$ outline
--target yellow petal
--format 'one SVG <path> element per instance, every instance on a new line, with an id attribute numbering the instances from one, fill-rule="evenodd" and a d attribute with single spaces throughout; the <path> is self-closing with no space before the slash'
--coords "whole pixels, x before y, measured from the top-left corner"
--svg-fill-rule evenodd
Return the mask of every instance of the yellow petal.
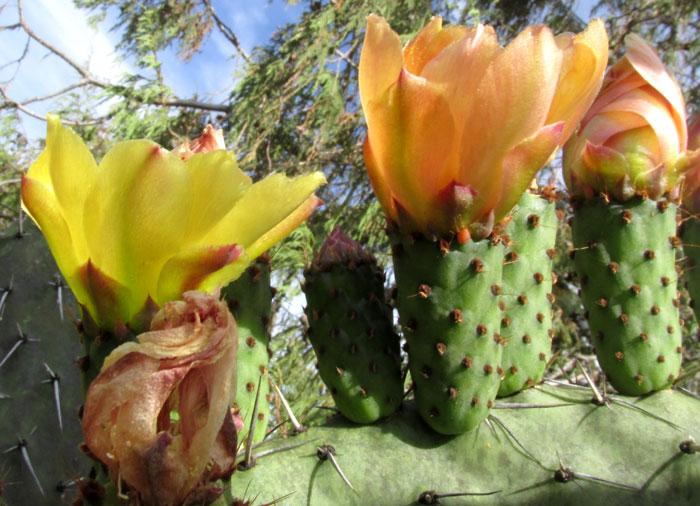
<path id="1" fill-rule="evenodd" d="M 249 188 L 252 184 L 251 179 L 238 168 L 235 155 L 231 152 L 220 150 L 202 154 L 193 154 L 188 160 L 186 165 L 191 177 L 192 210 L 186 227 L 185 244 L 193 244 L 204 235 L 230 211 L 233 205 Z"/>
<path id="2" fill-rule="evenodd" d="M 563 61 L 556 92 L 546 122 L 549 124 L 564 120 L 566 124 L 562 136 L 562 144 L 568 139 L 593 102 L 601 86 L 608 57 L 608 39 L 603 21 L 599 19 L 594 19 L 583 32 L 575 36 L 567 34 L 557 37 L 557 43 L 563 51 Z"/>
<path id="3" fill-rule="evenodd" d="M 402 47 L 399 37 L 390 27 L 383 18 L 375 15 L 370 15 L 367 20 L 367 26 L 359 66 L 358 78 L 361 102 L 364 109 L 368 102 L 384 92 L 391 84 L 397 80 L 403 65 Z"/>
<path id="4" fill-rule="evenodd" d="M 398 217 L 394 204 L 394 199 L 387 181 L 381 167 L 378 163 L 374 155 L 370 142 L 369 136 L 367 136 L 364 143 L 364 156 L 365 166 L 375 195 L 387 216 L 392 222 L 396 222 Z"/>
<path id="5" fill-rule="evenodd" d="M 90 301 L 86 291 L 76 271 L 83 260 L 79 259 L 73 246 L 74 242 L 72 233 L 62 214 L 54 195 L 44 184 L 23 174 L 21 186 L 21 195 L 23 203 L 30 215 L 42 231 L 56 262 L 58 267 L 63 274 L 68 284 L 79 302 L 89 307 Z"/>
<path id="6" fill-rule="evenodd" d="M 316 173 L 290 178 L 281 174 L 274 174 L 253 185 L 235 204 L 229 213 L 211 230 L 201 239 L 199 243 L 212 245 L 237 244 L 243 247 L 252 260 L 293 230 L 306 217 L 295 213 L 313 193 L 319 185 L 325 182 L 325 178 L 321 172 Z M 271 230 L 283 222 L 284 231 L 283 235 L 277 233 L 269 235 Z"/>
<path id="7" fill-rule="evenodd" d="M 158 277 L 164 262 L 182 247 L 191 210 L 191 192 L 192 182 L 189 170 L 177 155 L 170 153 L 149 141 L 139 140 L 119 143 L 109 151 L 100 164 L 98 176 L 86 201 L 85 216 L 85 233 L 91 249 L 90 254 L 93 261 L 105 274 L 131 289 L 130 313 L 136 313 L 142 308 L 149 294 L 156 293 Z"/>
<path id="8" fill-rule="evenodd" d="M 249 262 L 248 257 L 240 246 L 233 244 L 221 246 L 197 246 L 180 252 L 166 262 L 159 276 L 156 303 L 162 307 L 166 302 L 176 300 L 185 292 L 190 290 L 213 291 L 218 287 L 222 286 L 245 270 Z M 229 275 L 231 279 L 221 279 Z M 227 268 L 225 272 L 221 272 L 223 268 Z"/>

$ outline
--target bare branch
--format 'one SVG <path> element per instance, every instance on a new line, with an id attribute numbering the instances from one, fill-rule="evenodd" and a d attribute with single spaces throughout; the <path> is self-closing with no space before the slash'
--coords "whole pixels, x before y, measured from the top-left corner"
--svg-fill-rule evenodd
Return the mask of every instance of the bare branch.
<path id="1" fill-rule="evenodd" d="M 80 65 L 60 50 L 36 34 L 27 24 L 24 18 L 22 0 L 17 0 L 17 4 L 19 17 L 19 23 L 26 33 L 33 39 L 57 56 L 65 61 L 69 65 L 75 69 L 81 76 L 92 84 L 104 88 L 110 85 L 106 82 L 99 79 L 90 73 L 89 70 Z"/>
<path id="2" fill-rule="evenodd" d="M 219 18 L 209 0 L 203 0 L 203 2 L 209 11 L 215 22 L 218 28 L 222 33 L 234 46 L 244 59 L 246 62 L 250 63 L 250 57 L 242 47 L 237 37 L 230 27 L 227 25 Z"/>
<path id="3" fill-rule="evenodd" d="M 225 104 L 217 104 L 202 102 L 191 99 L 183 99 L 174 98 L 161 101 L 155 100 L 147 103 L 156 105 L 161 104 L 165 106 L 172 107 L 192 108 L 211 111 L 222 112 L 226 113 L 230 111 L 230 106 Z"/>
<path id="4" fill-rule="evenodd" d="M 42 96 L 35 97 L 25 100 L 21 102 L 22 105 L 26 105 L 31 103 L 36 102 L 47 100 L 63 94 L 68 92 L 74 89 L 86 86 L 92 84 L 89 80 L 84 79 L 55 92 L 50 93 Z"/>
<path id="5" fill-rule="evenodd" d="M 5 104 L 0 104 L 0 109 L 10 107 L 15 108 L 30 116 L 43 121 L 47 121 L 46 117 L 27 108 L 20 103 L 10 98 L 3 87 L 0 87 L 0 93 L 5 100 Z M 83 126 L 97 124 L 104 120 L 106 118 L 97 118 L 97 119 L 84 122 L 64 120 L 61 120 L 63 124 L 74 126 Z"/>

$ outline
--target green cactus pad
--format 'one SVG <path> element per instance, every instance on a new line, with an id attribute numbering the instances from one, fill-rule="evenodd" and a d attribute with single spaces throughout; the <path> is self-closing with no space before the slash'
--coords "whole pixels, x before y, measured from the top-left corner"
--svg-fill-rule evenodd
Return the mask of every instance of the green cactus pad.
<path id="1" fill-rule="evenodd" d="M 397 286 L 396 303 L 408 348 L 409 365 L 419 412 L 429 425 L 442 434 L 458 434 L 474 429 L 486 417 L 495 398 L 503 371 L 500 367 L 503 341 L 499 333 L 502 314 L 498 303 L 501 292 L 501 276 L 505 249 L 500 241 L 485 239 L 459 244 L 456 239 L 450 243 L 446 240 L 432 241 L 423 238 L 392 233 L 394 266 Z"/>
<path id="2" fill-rule="evenodd" d="M 682 357 L 677 290 L 677 273 L 675 269 L 675 248 L 681 242 L 676 236 L 676 205 L 636 197 L 624 203 L 610 202 L 601 197 L 580 202 L 575 210 L 572 228 L 575 251 L 575 263 L 581 282 L 581 296 L 588 315 L 590 329 L 599 362 L 612 384 L 619 392 L 630 395 L 638 395 L 668 387 L 678 375 Z"/>
<path id="3" fill-rule="evenodd" d="M 69 288 L 63 284 L 61 292 L 64 316 L 61 320 L 58 303 L 56 281 L 62 282 L 58 269 L 40 231 L 26 219 L 24 225 L 25 233 L 20 239 L 13 233 L 0 238 L 0 301 L 0 361 L 6 358 L 0 370 L 0 481 L 4 484 L 0 504 L 17 505 L 45 505 L 68 504 L 76 494 L 75 488 L 62 489 L 58 486 L 86 473 L 91 461 L 78 453 L 78 445 L 83 439 L 78 417 L 83 392 L 81 374 L 75 360 L 84 353 L 73 319 L 77 316 L 77 305 Z M 4 452 L 17 445 L 21 438 L 26 443 L 25 450 L 44 493 L 40 492 L 19 448 Z M 59 377 L 57 381 L 63 430 L 59 426 L 53 382 L 45 364 Z M 20 342 L 20 332 L 28 340 Z"/>
<path id="4" fill-rule="evenodd" d="M 512 218 L 507 227 L 508 249 L 503 269 L 502 294 L 505 309 L 501 323 L 501 336 L 507 343 L 503 351 L 502 366 L 505 376 L 500 385 L 498 396 L 507 396 L 535 384 L 541 379 L 551 352 L 551 342 L 552 320 L 551 316 L 552 262 L 557 229 L 557 220 L 554 203 L 526 191 L 513 211 Z"/>
<path id="5" fill-rule="evenodd" d="M 250 427 L 258 386 L 260 382 L 260 393 L 257 418 L 255 426 L 254 442 L 262 441 L 268 428 L 269 416 L 268 400 L 269 386 L 267 371 L 269 363 L 268 347 L 270 338 L 268 329 L 270 321 L 273 290 L 270 285 L 270 270 L 267 255 L 262 255 L 236 280 L 223 289 L 222 293 L 237 323 L 238 331 L 237 383 L 232 405 L 240 410 L 246 429 Z"/>
<path id="6" fill-rule="evenodd" d="M 304 292 L 307 299 L 306 313 L 309 323 L 308 335 L 316 354 L 320 376 L 330 391 L 337 407 L 349 420 L 358 423 L 370 423 L 391 414 L 399 407 L 403 394 L 399 340 L 393 328 L 391 307 L 385 301 L 383 272 L 372 256 L 364 252 L 359 244 L 344 235 L 336 228 L 323 246 L 305 276 Z"/>
<path id="7" fill-rule="evenodd" d="M 351 426 L 338 417 L 297 437 L 277 442 L 270 446 L 283 446 L 308 441 L 307 445 L 260 458 L 251 470 L 233 474 L 228 498 L 254 498 L 261 504 L 285 497 L 275 504 L 312 506 L 333 504 L 386 506 L 431 504 L 417 501 L 422 493 L 433 490 L 438 494 L 500 492 L 486 497 L 454 497 L 441 499 L 441 504 L 520 505 L 527 504 L 548 505 L 613 504 L 639 506 L 663 504 L 694 505 L 700 503 L 700 454 L 683 454 L 678 446 L 690 437 L 700 438 L 700 401 L 677 391 L 663 391 L 641 399 L 619 398 L 606 407 L 590 403 L 591 390 L 545 387 L 545 391 L 530 389 L 507 399 L 509 408 L 493 410 L 490 425 L 481 425 L 479 430 L 455 437 L 440 436 L 423 424 L 411 401 L 405 402 L 402 410 L 384 422 L 367 426 Z M 346 485 L 328 460 L 322 462 L 317 456 L 317 447 L 330 444 L 335 450 L 335 459 L 357 493 Z M 524 408 L 533 404 L 560 404 L 568 405 L 546 408 Z"/>
<path id="8" fill-rule="evenodd" d="M 700 307 L 700 223 L 695 217 L 685 220 L 680 229 L 680 236 L 683 243 L 684 254 L 687 260 L 685 267 L 684 277 L 686 281 L 686 285 L 691 298 L 691 305 L 699 322 Z"/>

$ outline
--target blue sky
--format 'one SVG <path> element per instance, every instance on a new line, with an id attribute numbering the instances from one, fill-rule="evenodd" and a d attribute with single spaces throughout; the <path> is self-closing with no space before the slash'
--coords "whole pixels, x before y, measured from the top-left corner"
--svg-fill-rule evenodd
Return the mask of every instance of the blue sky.
<path id="1" fill-rule="evenodd" d="M 117 11 L 108 11 L 107 20 L 94 29 L 88 25 L 89 13 L 75 8 L 71 0 L 24 0 L 24 13 L 27 23 L 38 35 L 81 64 L 87 63 L 91 72 L 101 78 L 116 82 L 120 75 L 131 68 L 130 62 L 118 60 L 113 46 L 119 39 L 119 34 L 110 30 Z M 231 89 L 237 67 L 244 62 L 231 45 L 217 30 L 213 30 L 202 50 L 188 63 L 179 62 L 173 50 L 161 54 L 165 82 L 172 87 L 176 96 L 189 99 L 196 94 L 207 101 L 222 101 Z M 212 3 L 220 18 L 231 27 L 246 52 L 250 53 L 254 46 L 265 43 L 278 27 L 299 19 L 303 5 L 289 6 L 282 0 L 270 2 L 263 0 L 213 0 Z M 11 65 L 0 68 L 0 81 L 5 81 L 17 73 L 9 91 L 11 97 L 17 101 L 54 92 L 80 79 L 77 72 L 33 40 L 21 66 Z M 27 37 L 19 30 L 0 30 L 0 67 L 19 57 L 24 50 Z M 27 134 L 34 139 L 44 137 L 45 125 L 42 121 L 23 115 L 23 123 Z M 17 9 L 11 0 L 0 11 L 0 27 L 17 23 Z M 27 105 L 37 113 L 44 114 L 51 111 L 51 101 Z"/>
<path id="2" fill-rule="evenodd" d="M 116 9 L 108 11 L 107 19 L 94 30 L 88 24 L 89 13 L 75 8 L 71 0 L 23 0 L 25 17 L 30 27 L 41 37 L 83 65 L 87 63 L 91 72 L 102 79 L 116 82 L 122 73 L 132 68 L 130 62 L 119 60 L 113 50 L 120 35 L 109 30 L 116 16 Z M 172 87 L 177 98 L 190 98 L 197 94 L 200 100 L 215 102 L 223 101 L 232 88 L 236 71 L 245 62 L 220 32 L 214 29 L 200 53 L 187 63 L 179 61 L 173 49 L 160 54 L 165 82 Z M 8 92 L 14 100 L 21 100 L 54 92 L 78 80 L 80 76 L 67 64 L 33 41 L 21 66 L 5 64 L 19 57 L 23 52 L 27 38 L 20 30 L 2 30 L 0 34 L 0 81 L 4 82 L 16 72 L 16 76 Z M 287 5 L 284 0 L 212 0 L 213 5 L 221 19 L 231 27 L 246 52 L 250 53 L 254 46 L 264 44 L 279 26 L 298 20 L 303 10 L 303 1 L 296 5 Z M 30 138 L 35 139 L 44 137 L 45 125 L 43 121 L 22 114 L 25 131 Z M 9 0 L 4 8 L 0 7 L 0 26 L 7 26 L 17 22 L 16 0 Z M 32 104 L 28 107 L 41 115 L 52 111 L 51 100 Z M 577 11 L 585 17 L 593 0 L 580 0 Z"/>

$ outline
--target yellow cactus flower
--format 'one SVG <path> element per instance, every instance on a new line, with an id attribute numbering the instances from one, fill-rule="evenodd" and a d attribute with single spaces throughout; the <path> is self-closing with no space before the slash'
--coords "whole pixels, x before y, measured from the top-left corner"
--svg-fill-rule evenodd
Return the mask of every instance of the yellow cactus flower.
<path id="1" fill-rule="evenodd" d="M 320 172 L 293 178 L 274 174 L 254 184 L 237 166 L 235 155 L 204 139 L 193 142 L 187 154 L 169 152 L 147 139 L 118 142 L 97 165 L 84 142 L 53 115 L 48 119 L 46 146 L 22 180 L 22 201 L 27 211 L 43 232 L 60 269 L 77 299 L 99 327 L 118 332 L 126 326 L 137 332 L 148 327 L 153 310 L 189 290 L 211 291 L 237 277 L 251 260 L 285 237 L 304 220 L 320 201 L 312 194 L 325 178 Z M 205 130 L 205 137 L 214 133 Z"/>
<path id="2" fill-rule="evenodd" d="M 674 189 L 682 173 L 690 167 L 691 162 L 686 153 L 688 139 L 684 99 L 677 82 L 665 67 L 653 48 L 635 33 L 626 37 L 627 50 L 625 55 L 608 70 L 600 93 L 582 121 L 579 131 L 568 142 L 564 150 L 564 173 L 567 186 L 573 195 L 589 197 L 597 192 L 605 192 L 620 201 L 624 201 L 639 193 L 655 199 Z"/>
<path id="3" fill-rule="evenodd" d="M 370 15 L 359 67 L 360 96 L 368 127 L 365 149 L 365 163 L 376 195 L 389 219 L 406 232 L 419 231 L 433 236 L 459 232 L 459 239 L 468 238 L 467 227 L 479 236 L 488 235 L 494 222 L 507 214 L 540 168 L 547 163 L 570 136 L 599 89 L 607 61 L 608 43 L 603 21 L 595 19 L 580 35 L 565 34 L 555 37 L 547 27 L 529 26 L 505 48 L 500 47 L 493 27 L 481 25 L 475 27 L 451 26 L 443 28 L 441 18 L 435 16 L 403 50 L 399 37 L 380 16 Z"/>

